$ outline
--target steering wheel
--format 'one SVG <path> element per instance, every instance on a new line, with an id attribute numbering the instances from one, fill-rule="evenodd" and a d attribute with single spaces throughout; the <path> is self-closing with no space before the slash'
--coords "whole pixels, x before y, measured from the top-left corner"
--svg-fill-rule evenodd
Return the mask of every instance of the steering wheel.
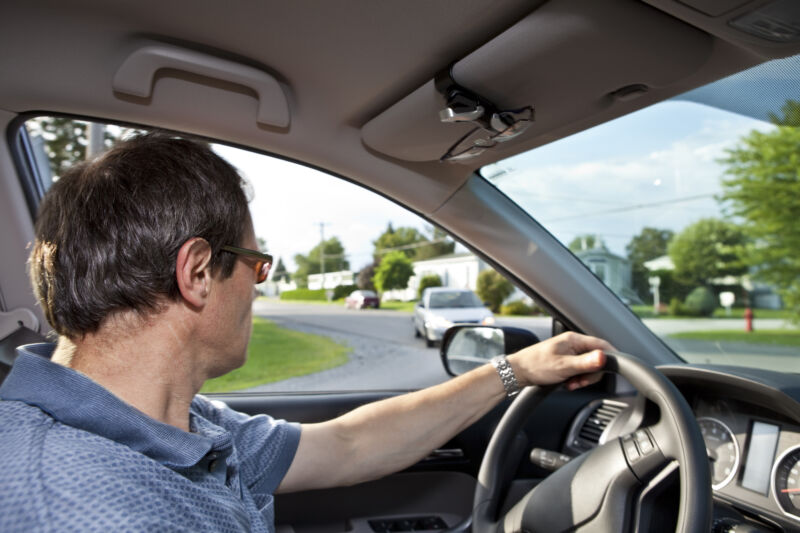
<path id="1" fill-rule="evenodd" d="M 690 407 L 675 386 L 655 369 L 628 355 L 606 352 L 607 360 L 604 371 L 617 373 L 629 381 L 642 395 L 656 404 L 661 412 L 659 421 L 651 426 L 638 429 L 633 434 L 614 439 L 575 458 L 543 480 L 502 517 L 498 517 L 501 495 L 506 492 L 502 464 L 512 450 L 515 438 L 534 409 L 555 387 L 529 387 L 520 394 L 505 413 L 490 441 L 480 469 L 473 505 L 472 530 L 478 533 L 510 532 L 551 533 L 566 531 L 633 531 L 645 526 L 634 523 L 648 510 L 636 500 L 647 484 L 656 482 L 677 464 L 680 478 L 680 496 L 676 532 L 681 533 L 707 533 L 710 529 L 712 510 L 710 470 L 703 439 Z"/>

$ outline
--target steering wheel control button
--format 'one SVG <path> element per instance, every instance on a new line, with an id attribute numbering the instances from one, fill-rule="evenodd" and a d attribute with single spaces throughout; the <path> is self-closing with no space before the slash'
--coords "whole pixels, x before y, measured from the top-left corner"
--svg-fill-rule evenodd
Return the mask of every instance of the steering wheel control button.
<path id="1" fill-rule="evenodd" d="M 639 451 L 634 440 L 632 436 L 629 435 L 622 438 L 622 444 L 625 455 L 627 460 L 631 464 L 639 460 L 640 456 Z"/>
<path id="2" fill-rule="evenodd" d="M 644 456 L 649 454 L 655 449 L 652 443 L 646 430 L 639 430 L 635 432 L 635 437 L 640 453 Z"/>

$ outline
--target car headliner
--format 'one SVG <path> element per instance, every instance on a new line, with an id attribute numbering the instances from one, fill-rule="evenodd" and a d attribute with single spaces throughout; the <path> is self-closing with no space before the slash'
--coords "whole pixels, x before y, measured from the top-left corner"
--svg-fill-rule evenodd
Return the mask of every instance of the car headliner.
<path id="1" fill-rule="evenodd" d="M 587 332 L 616 334 L 620 348 L 633 351 L 651 350 L 654 363 L 676 360 L 641 324 L 628 324 L 632 315 L 551 236 L 473 172 L 481 166 L 552 141 L 680 93 L 768 59 L 798 53 L 800 45 L 765 41 L 731 28 L 727 22 L 765 3 L 761 0 L 614 1 L 578 0 L 471 0 L 379 2 L 360 0 L 333 2 L 304 1 L 103 1 L 49 2 L 4 1 L 0 13 L 0 121 L 10 133 L 19 115 L 40 112 L 69 114 L 188 132 L 304 162 L 361 184 L 407 206 L 483 252 L 498 268 L 537 290 L 550 305 L 566 312 L 575 326 Z M 504 107 L 529 99 L 538 117 L 528 133 L 464 164 L 397 158 L 398 153 L 430 145 L 439 118 L 426 112 L 445 101 L 434 95 L 398 118 L 388 112 L 449 67 Z M 261 125 L 255 120 L 258 101 L 253 91 L 239 84 L 172 69 L 157 71 L 150 97 L 137 97 L 113 91 L 112 80 L 124 61 L 135 51 L 152 43 L 172 45 L 262 70 L 277 79 L 289 105 L 289 127 Z M 0 182 L 0 206 L 20 231 L 3 231 L 0 247 L 18 252 L 0 262 L 6 308 L 33 305 L 24 275 L 24 247 L 31 239 L 30 211 L 20 208 L 21 189 L 14 179 Z M 634 99 L 613 98 L 613 92 L 637 82 L 637 72 L 642 72 L 649 91 Z M 7 147 L 3 146 L 4 176 L 14 176 Z"/>

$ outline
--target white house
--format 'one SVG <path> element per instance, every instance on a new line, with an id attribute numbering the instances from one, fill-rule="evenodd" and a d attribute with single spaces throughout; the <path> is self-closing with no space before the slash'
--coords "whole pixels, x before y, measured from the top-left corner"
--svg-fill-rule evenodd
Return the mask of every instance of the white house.
<path id="1" fill-rule="evenodd" d="M 444 287 L 476 290 L 478 274 L 491 266 L 470 252 L 460 252 L 420 261 L 413 262 L 414 275 L 410 278 L 408 286 L 405 290 L 388 291 L 382 295 L 382 299 L 409 301 L 417 299 L 420 280 L 424 277 L 430 275 L 438 275 Z M 531 298 L 515 287 L 514 291 L 505 301 L 522 300 L 529 305 L 533 303 Z"/>
<path id="2" fill-rule="evenodd" d="M 593 248 L 586 248 L 573 253 L 607 286 L 621 299 L 628 303 L 642 303 L 640 298 L 632 288 L 632 274 L 630 262 L 626 259 L 611 252 L 601 245 Z"/>
<path id="3" fill-rule="evenodd" d="M 351 285 L 355 284 L 354 275 L 353 271 L 345 270 L 346 271 L 329 272 L 322 274 L 309 274 L 307 281 L 307 287 L 312 290 L 325 289 L 333 289 L 338 286 L 343 285 Z"/>

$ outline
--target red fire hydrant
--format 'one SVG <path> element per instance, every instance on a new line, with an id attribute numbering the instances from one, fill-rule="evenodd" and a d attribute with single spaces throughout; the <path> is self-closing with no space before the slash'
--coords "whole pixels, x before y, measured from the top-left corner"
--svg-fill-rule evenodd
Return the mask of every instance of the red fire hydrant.
<path id="1" fill-rule="evenodd" d="M 753 319 L 753 313 L 751 308 L 747 307 L 744 312 L 745 324 L 745 332 L 753 332 L 753 327 L 752 323 Z"/>

